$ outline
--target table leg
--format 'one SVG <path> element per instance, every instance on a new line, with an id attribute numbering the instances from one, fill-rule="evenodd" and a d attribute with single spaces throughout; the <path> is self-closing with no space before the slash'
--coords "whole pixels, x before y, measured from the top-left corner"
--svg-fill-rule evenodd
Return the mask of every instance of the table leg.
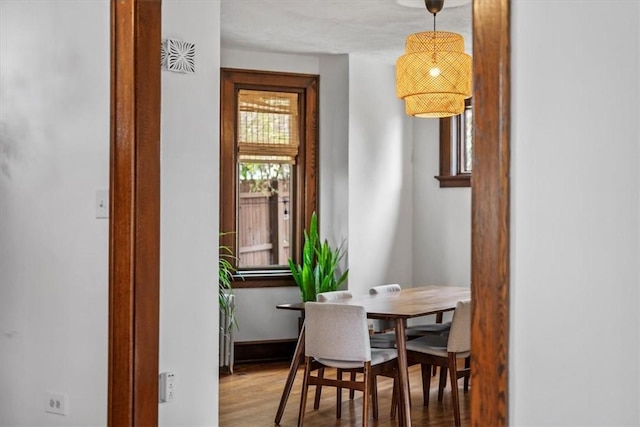
<path id="1" fill-rule="evenodd" d="M 401 425 L 408 427 L 411 427 L 410 404 L 408 372 L 408 363 L 406 349 L 406 336 L 404 324 L 404 319 L 398 318 L 395 322 L 396 341 L 398 356 L 398 371 L 400 392 L 399 401 L 400 408 L 399 413 Z"/>
<path id="2" fill-rule="evenodd" d="M 279 425 L 282 418 L 287 401 L 290 394 L 301 359 L 304 354 L 305 342 L 305 324 L 303 323 L 301 328 L 296 347 L 282 395 L 275 419 L 275 424 Z"/>

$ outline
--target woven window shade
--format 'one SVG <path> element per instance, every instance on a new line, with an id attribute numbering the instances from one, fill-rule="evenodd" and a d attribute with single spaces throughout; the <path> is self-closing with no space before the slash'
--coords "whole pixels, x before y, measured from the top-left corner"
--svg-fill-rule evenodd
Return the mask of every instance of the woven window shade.
<path id="1" fill-rule="evenodd" d="M 238 160 L 244 162 L 295 163 L 299 145 L 299 126 L 298 95 L 297 93 L 248 90 L 240 89 L 238 95 L 238 134 Z"/>
<path id="2" fill-rule="evenodd" d="M 419 117 L 445 117 L 460 114 L 465 110 L 464 99 L 471 97 L 471 57 L 464 52 L 464 39 L 458 34 L 449 32 L 437 31 L 435 32 L 422 32 L 409 35 L 406 41 L 405 55 L 401 56 L 396 63 L 396 87 L 397 97 L 405 100 L 405 108 L 408 115 Z"/>

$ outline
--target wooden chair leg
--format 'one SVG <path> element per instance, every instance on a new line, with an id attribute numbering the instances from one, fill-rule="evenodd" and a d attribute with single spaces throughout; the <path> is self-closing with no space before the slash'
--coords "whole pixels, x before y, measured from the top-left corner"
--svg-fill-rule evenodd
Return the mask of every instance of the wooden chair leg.
<path id="1" fill-rule="evenodd" d="M 336 418 L 339 419 L 341 418 L 341 409 L 342 403 L 341 399 L 342 395 L 342 389 L 341 387 L 337 387 L 336 396 Z M 337 376 L 338 382 L 342 380 L 343 373 L 342 369 L 338 369 L 337 372 Z"/>
<path id="2" fill-rule="evenodd" d="M 391 403 L 390 418 L 393 419 L 396 417 L 396 413 L 398 404 L 398 397 L 399 389 L 398 382 L 396 378 L 394 378 Z"/>
<path id="3" fill-rule="evenodd" d="M 369 403 L 371 392 L 371 366 L 370 362 L 365 362 L 363 372 L 364 378 L 363 376 L 364 388 L 363 394 L 362 415 L 362 427 L 368 427 L 369 411 Z"/>
<path id="4" fill-rule="evenodd" d="M 391 401 L 390 418 L 394 419 L 398 413 L 399 407 L 399 401 L 398 397 L 400 393 L 400 385 L 398 377 L 396 372 L 396 376 L 393 379 L 392 397 Z M 399 418 L 398 426 L 404 425 L 404 423 L 400 417 Z M 402 415 L 400 412 L 400 416 Z"/>
<path id="5" fill-rule="evenodd" d="M 443 313 L 438 313 L 436 316 L 435 324 L 436 323 L 442 323 L 443 321 Z M 435 364 L 432 368 L 432 375 L 435 376 L 437 372 L 437 367 Z"/>
<path id="6" fill-rule="evenodd" d="M 439 381 L 438 398 L 438 402 L 442 402 L 443 401 L 444 389 L 446 386 L 447 371 L 447 367 L 443 366 L 440 366 L 440 377 Z"/>
<path id="7" fill-rule="evenodd" d="M 471 372 L 467 372 L 464 378 L 464 391 L 467 392 L 469 387 L 470 373 Z M 465 369 L 468 370 L 470 369 L 470 357 L 466 357 L 468 358 L 465 358 Z"/>
<path id="8" fill-rule="evenodd" d="M 407 375 L 408 391 L 409 406 L 411 407 L 412 403 L 411 402 L 411 390 L 410 379 L 410 375 Z"/>
<path id="9" fill-rule="evenodd" d="M 426 364 L 422 364 L 421 367 L 422 378 L 423 396 L 423 406 L 428 407 L 429 403 L 430 388 L 431 378 L 431 366 Z"/>
<path id="10" fill-rule="evenodd" d="M 457 371 L 457 361 L 455 353 L 449 353 L 449 367 L 451 386 L 452 404 L 454 411 L 454 419 L 456 427 L 461 427 L 460 413 L 459 396 L 458 392 Z"/>
<path id="11" fill-rule="evenodd" d="M 314 410 L 320 409 L 319 408 L 320 400 L 321 399 L 322 385 L 316 385 L 315 390 L 314 406 Z M 323 379 L 324 375 L 324 367 L 320 367 L 318 371 L 318 377 Z"/>
<path id="12" fill-rule="evenodd" d="M 355 390 L 351 389 L 349 391 L 349 398 L 350 400 L 354 400 L 355 392 Z M 355 372 L 351 372 L 350 379 L 353 382 L 357 381 L 356 380 L 356 374 Z"/>
<path id="13" fill-rule="evenodd" d="M 394 379 L 396 395 L 396 407 L 398 422 L 398 426 L 403 427 L 406 425 L 406 418 L 404 412 L 401 407 L 401 404 L 399 398 L 401 394 L 401 384 L 399 378 L 399 372 Z M 410 399 L 410 393 L 409 395 L 409 401 Z"/>
<path id="14" fill-rule="evenodd" d="M 372 375 L 371 378 L 371 382 L 369 390 L 370 389 L 372 406 L 373 416 L 374 419 L 378 419 L 378 409 L 377 386 L 377 377 Z"/>
<path id="15" fill-rule="evenodd" d="M 303 425 L 306 403 L 308 391 L 309 381 L 309 377 L 311 370 L 311 358 L 306 356 L 305 361 L 305 366 L 300 404 L 298 420 L 298 427 L 302 427 Z"/>

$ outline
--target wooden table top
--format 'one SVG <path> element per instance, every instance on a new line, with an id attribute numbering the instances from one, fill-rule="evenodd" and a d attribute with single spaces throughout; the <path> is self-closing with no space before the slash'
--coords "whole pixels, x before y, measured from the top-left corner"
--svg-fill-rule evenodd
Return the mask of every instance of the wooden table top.
<path id="1" fill-rule="evenodd" d="M 436 286 L 422 286 L 424 287 L 406 288 L 400 292 L 371 295 L 356 295 L 352 298 L 333 302 L 344 304 L 364 306 L 367 312 L 367 317 L 374 319 L 384 319 L 411 318 L 441 313 L 454 310 L 458 301 L 471 300 L 470 288 L 466 287 Z M 276 308 L 300 311 L 304 310 L 304 303 L 279 304 Z"/>

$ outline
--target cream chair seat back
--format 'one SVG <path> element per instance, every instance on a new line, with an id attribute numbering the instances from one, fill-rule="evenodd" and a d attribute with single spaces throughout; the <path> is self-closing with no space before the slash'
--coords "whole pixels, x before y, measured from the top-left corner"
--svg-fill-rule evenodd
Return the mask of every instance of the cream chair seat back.
<path id="1" fill-rule="evenodd" d="M 307 303 L 305 307 L 306 325 L 306 333 L 305 354 L 317 360 L 327 366 L 338 368 L 354 368 L 364 366 L 364 362 L 371 361 L 371 353 L 365 307 L 339 304 L 321 303 Z"/>
<path id="2" fill-rule="evenodd" d="M 395 350 L 391 352 L 387 351 L 380 351 L 377 349 L 395 349 L 396 342 L 394 333 L 388 333 L 386 334 L 374 334 L 369 337 L 370 343 L 370 347 L 373 348 L 372 364 L 376 364 L 396 356 Z M 316 300 L 319 302 L 337 302 L 354 297 L 350 291 L 344 290 L 342 291 L 333 291 L 316 294 Z M 373 401 L 372 402 L 374 418 L 378 419 L 377 379 L 374 379 L 372 390 Z M 316 387 L 314 403 L 314 410 L 319 408 L 322 389 L 321 385 Z M 354 390 L 350 389 L 349 398 L 353 400 L 355 395 Z M 324 377 L 324 368 L 320 368 L 318 377 Z M 393 376 L 387 371 L 379 373 L 382 376 Z M 350 376 L 352 381 L 355 381 L 356 373 L 352 371 Z M 373 372 L 378 375 L 375 371 Z"/>
<path id="3" fill-rule="evenodd" d="M 328 292 L 318 293 L 316 296 L 316 302 L 323 302 L 338 301 L 344 299 L 352 298 L 353 296 L 350 291 L 332 291 Z"/>
<path id="4" fill-rule="evenodd" d="M 393 349 L 371 349 L 365 308 L 361 306 L 327 302 L 306 302 L 305 307 L 305 370 L 298 423 L 299 427 L 303 425 L 309 385 L 338 387 L 337 417 L 340 417 L 341 388 L 363 391 L 363 427 L 368 425 L 369 406 L 376 375 L 397 371 L 397 351 Z M 327 367 L 337 368 L 338 376 L 336 380 L 326 379 L 319 371 L 318 376 L 313 376 L 311 365 L 313 361 Z M 364 374 L 361 382 L 352 378 L 346 381 L 341 380 L 343 370 L 351 371 L 356 370 Z"/>
<path id="5" fill-rule="evenodd" d="M 455 426 L 461 426 L 457 379 L 465 377 L 465 391 L 470 372 L 467 363 L 464 369 L 458 369 L 457 359 L 465 359 L 466 363 L 471 354 L 471 301 L 458 301 L 453 315 L 449 336 L 439 335 L 426 336 L 407 342 L 407 357 L 410 364 L 420 363 L 422 367 L 423 389 L 423 404 L 428 407 L 428 398 L 430 386 L 431 366 L 441 366 L 441 384 L 438 397 L 441 401 L 444 385 L 442 379 L 446 377 L 446 370 L 448 370 L 452 387 L 451 393 L 453 404 Z"/>
<path id="6" fill-rule="evenodd" d="M 384 285 L 381 285 L 372 287 L 369 291 L 369 293 L 373 295 L 376 294 L 392 293 L 397 292 L 401 292 L 401 286 L 398 284 L 388 284 Z"/>
<path id="7" fill-rule="evenodd" d="M 451 327 L 447 344 L 447 353 L 456 353 L 461 358 L 468 356 L 471 349 L 471 301 L 459 301 L 456 306 L 451 324 Z"/>

